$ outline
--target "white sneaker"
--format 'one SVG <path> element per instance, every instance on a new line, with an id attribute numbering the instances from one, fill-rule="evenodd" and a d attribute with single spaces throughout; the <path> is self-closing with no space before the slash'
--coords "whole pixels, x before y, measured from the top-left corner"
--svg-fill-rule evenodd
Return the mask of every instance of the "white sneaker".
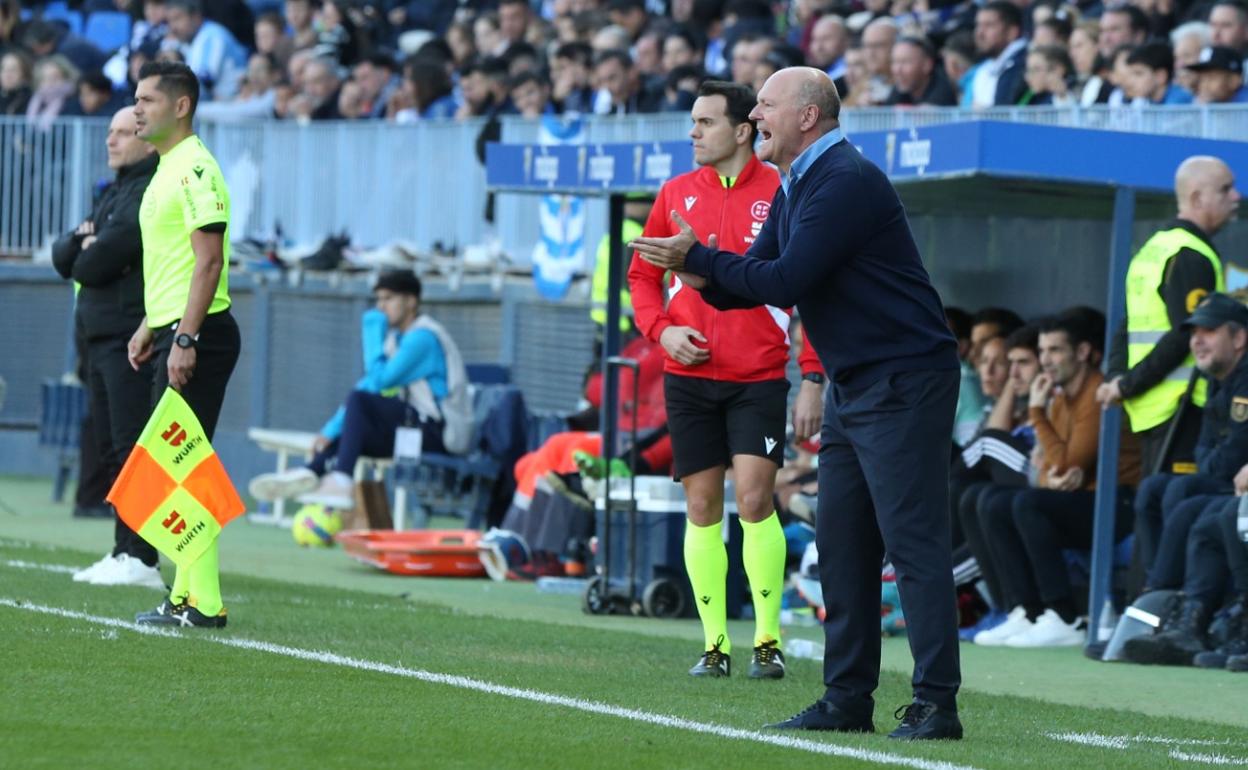
<path id="1" fill-rule="evenodd" d="M 1086 633 L 1079 628 L 1079 621 L 1068 624 L 1052 609 L 1047 609 L 1029 629 L 1013 636 L 1005 641 L 1006 646 L 1016 648 L 1063 647 L 1072 646 L 1082 646 L 1086 641 Z"/>
<path id="2" fill-rule="evenodd" d="M 322 478 L 320 484 L 315 491 L 302 495 L 297 498 L 299 502 L 307 504 L 319 504 L 331 509 L 340 510 L 351 510 L 354 506 L 354 482 L 350 477 L 343 473 L 335 471 Z"/>
<path id="3" fill-rule="evenodd" d="M 248 489 L 253 498 L 263 501 L 273 501 L 281 499 L 293 498 L 317 489 L 319 479 L 315 473 L 306 467 L 301 467 L 282 472 L 261 474 L 250 481 Z"/>
<path id="4" fill-rule="evenodd" d="M 145 565 L 142 561 L 127 554 L 123 553 L 109 559 L 108 563 L 101 565 L 88 582 L 93 585 L 134 585 L 162 589 L 166 588 L 158 568 Z"/>
<path id="5" fill-rule="evenodd" d="M 112 562 L 114 557 L 111 553 L 108 553 L 99 560 L 91 565 L 73 573 L 72 578 L 74 582 L 90 582 L 93 575 L 99 570 Z"/>
<path id="6" fill-rule="evenodd" d="M 973 639 L 974 644 L 985 646 L 1002 646 L 1010 638 L 1031 628 L 1035 624 L 1027 618 L 1025 610 L 1021 605 L 1011 610 L 1004 622 L 993 628 L 978 632 Z"/>

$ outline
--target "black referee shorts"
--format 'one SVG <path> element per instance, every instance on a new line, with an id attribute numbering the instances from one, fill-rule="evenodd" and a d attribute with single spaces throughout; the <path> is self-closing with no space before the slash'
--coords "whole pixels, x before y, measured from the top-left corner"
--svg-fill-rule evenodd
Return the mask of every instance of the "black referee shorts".
<path id="1" fill-rule="evenodd" d="M 673 474 L 676 479 L 715 467 L 727 467 L 735 455 L 750 455 L 767 458 L 781 467 L 785 443 L 787 398 L 790 385 L 787 379 L 743 383 L 719 381 L 668 374 L 664 381 L 667 414 L 673 449 Z"/>

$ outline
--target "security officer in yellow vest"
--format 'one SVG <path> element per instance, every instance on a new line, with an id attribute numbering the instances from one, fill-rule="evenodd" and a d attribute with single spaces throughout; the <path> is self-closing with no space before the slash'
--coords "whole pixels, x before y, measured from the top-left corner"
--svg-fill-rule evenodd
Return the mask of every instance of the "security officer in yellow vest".
<path id="1" fill-rule="evenodd" d="M 1210 239 L 1234 216 L 1240 200 L 1231 171 L 1223 161 L 1209 156 L 1192 156 L 1179 165 L 1174 182 L 1179 216 L 1151 237 L 1130 261 L 1126 284 L 1127 321 L 1110 350 L 1109 377 L 1097 390 L 1097 399 L 1106 408 L 1121 401 L 1140 442 L 1145 474 L 1174 469 L 1175 460 L 1190 461 L 1200 419 L 1195 409 L 1179 410 L 1191 383 L 1195 382 L 1189 400 L 1192 407 L 1204 407 L 1207 386 L 1203 378 L 1193 379 L 1194 363 L 1190 354 L 1188 335 L 1180 326 L 1205 296 L 1225 288 L 1221 259 Z"/>

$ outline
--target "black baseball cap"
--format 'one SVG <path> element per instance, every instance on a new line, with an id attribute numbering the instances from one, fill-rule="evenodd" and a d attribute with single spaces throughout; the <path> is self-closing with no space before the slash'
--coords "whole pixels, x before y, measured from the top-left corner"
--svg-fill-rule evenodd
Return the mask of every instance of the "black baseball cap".
<path id="1" fill-rule="evenodd" d="M 1215 293 L 1209 295 L 1200 302 L 1189 318 L 1184 321 L 1183 328 L 1189 330 L 1193 327 L 1199 327 L 1205 329 L 1215 329 L 1229 322 L 1236 322 L 1248 328 L 1248 307 L 1241 302 L 1223 293 Z"/>
<path id="2" fill-rule="evenodd" d="M 401 269 L 384 272 L 379 276 L 372 291 L 384 290 L 399 294 L 410 294 L 420 299 L 422 291 L 422 285 L 420 280 L 411 269 Z"/>
<path id="3" fill-rule="evenodd" d="M 1196 62 L 1187 66 L 1187 69 L 1198 72 L 1211 71 L 1223 71 L 1238 74 L 1243 74 L 1243 58 L 1235 49 L 1223 46 L 1203 47 Z"/>

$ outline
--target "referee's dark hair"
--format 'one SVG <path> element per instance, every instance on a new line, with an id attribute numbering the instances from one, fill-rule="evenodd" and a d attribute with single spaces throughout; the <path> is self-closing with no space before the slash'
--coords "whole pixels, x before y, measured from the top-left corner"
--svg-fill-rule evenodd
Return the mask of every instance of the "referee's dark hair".
<path id="1" fill-rule="evenodd" d="M 194 117 L 200 94 L 200 83 L 194 72 L 185 63 L 162 61 L 149 61 L 140 68 L 138 80 L 143 80 L 152 77 L 160 78 L 157 86 L 158 90 L 175 100 L 183 96 L 189 97 L 190 102 L 190 112 L 188 117 Z"/>
<path id="2" fill-rule="evenodd" d="M 751 129 L 751 144 L 757 137 L 757 130 L 755 122 L 748 117 L 757 102 L 755 92 L 749 86 L 733 82 L 717 80 L 709 80 L 702 83 L 698 91 L 698 97 L 717 96 L 724 96 L 726 102 L 725 113 L 734 127 L 747 122 Z"/>

